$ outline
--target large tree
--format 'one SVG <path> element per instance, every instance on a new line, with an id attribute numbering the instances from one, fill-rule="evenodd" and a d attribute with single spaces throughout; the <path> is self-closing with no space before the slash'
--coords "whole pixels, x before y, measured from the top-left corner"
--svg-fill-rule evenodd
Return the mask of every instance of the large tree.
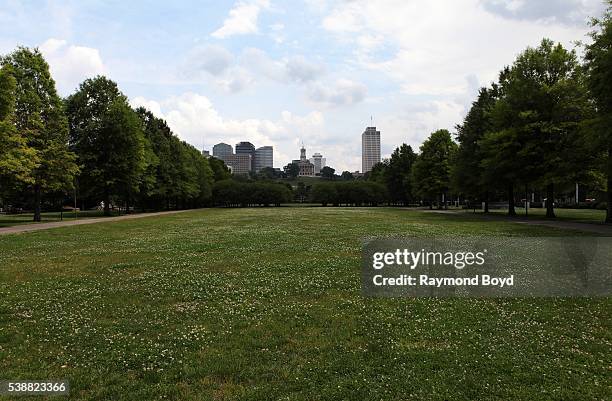
<path id="1" fill-rule="evenodd" d="M 607 179 L 607 204 L 606 223 L 612 223 L 612 2 L 608 1 L 609 6 L 603 18 L 593 21 L 595 29 L 592 33 L 593 42 L 587 46 L 585 56 L 588 88 L 596 106 L 596 118 L 593 125 L 591 140 L 594 152 L 602 152 L 605 160 L 604 168 Z"/>
<path id="2" fill-rule="evenodd" d="M 486 181 L 484 172 L 481 164 L 484 156 L 481 146 L 481 142 L 487 132 L 491 131 L 493 127 L 490 111 L 494 107 L 497 96 L 497 84 L 489 88 L 481 88 L 476 101 L 474 101 L 462 124 L 457 126 L 457 140 L 459 145 L 452 170 L 452 182 L 457 191 L 474 200 L 481 199 L 485 206 L 484 211 L 488 213 L 488 204 L 490 188 L 492 183 Z"/>
<path id="3" fill-rule="evenodd" d="M 79 162 L 82 166 L 82 173 L 79 179 L 79 184 L 82 192 L 88 196 L 104 199 L 104 214 L 109 216 L 111 200 L 122 198 L 129 204 L 129 200 L 138 189 L 141 177 L 146 168 L 145 151 L 145 141 L 140 118 L 130 107 L 126 97 L 119 90 L 115 82 L 101 76 L 92 79 L 88 79 L 81 84 L 77 92 L 70 96 L 66 101 L 69 118 L 71 145 L 78 157 Z"/>
<path id="4" fill-rule="evenodd" d="M 458 145 L 452 140 L 451 135 L 448 130 L 442 129 L 432 133 L 428 139 L 424 141 L 420 148 L 420 153 L 414 164 L 413 171 L 413 184 L 417 193 L 430 202 L 430 207 L 435 198 L 441 197 L 446 207 L 447 193 L 450 186 L 450 177 L 451 165 Z"/>
<path id="5" fill-rule="evenodd" d="M 406 204 L 411 200 L 413 196 L 412 169 L 417 157 L 411 146 L 404 143 L 394 151 L 385 166 L 384 177 L 385 183 L 387 187 L 391 201 Z"/>
<path id="6" fill-rule="evenodd" d="M 10 65 L 5 65 L 0 70 L 0 197 L 6 185 L 33 184 L 32 170 L 38 166 L 38 156 L 36 151 L 32 148 L 28 146 L 26 138 L 20 134 L 15 125 L 15 101 L 16 81 L 11 71 Z"/>
<path id="7" fill-rule="evenodd" d="M 567 50 L 560 44 L 544 39 L 537 48 L 528 48 L 518 56 L 513 65 L 500 74 L 500 96 L 491 113 L 496 130 L 486 139 L 488 154 L 483 162 L 489 169 L 489 177 L 507 180 L 511 192 L 513 185 L 535 183 L 545 187 L 547 196 L 547 217 L 554 217 L 553 203 L 555 185 L 579 180 L 584 173 L 583 167 L 586 156 L 582 150 L 580 125 L 589 111 L 582 70 L 575 53 Z M 513 192 L 508 194 L 511 202 L 510 214 L 512 209 Z"/>
<path id="8" fill-rule="evenodd" d="M 56 91 L 55 83 L 50 74 L 48 65 L 39 51 L 21 47 L 1 60 L 4 66 L 10 65 L 16 83 L 15 90 L 15 126 L 19 133 L 25 140 L 28 146 L 36 152 L 36 165 L 32 170 L 31 186 L 34 197 L 34 221 L 41 221 L 41 204 L 42 198 L 46 193 L 64 190 L 71 188 L 78 168 L 75 162 L 76 156 L 68 149 L 68 126 L 62 102 Z"/>

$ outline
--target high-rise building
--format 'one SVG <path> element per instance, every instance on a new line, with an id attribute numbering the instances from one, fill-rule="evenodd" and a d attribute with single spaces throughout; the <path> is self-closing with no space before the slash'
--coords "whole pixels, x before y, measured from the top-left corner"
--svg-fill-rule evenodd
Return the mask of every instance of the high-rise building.
<path id="1" fill-rule="evenodd" d="M 227 158 L 233 155 L 233 149 L 231 145 L 224 143 L 220 143 L 213 146 L 213 157 L 215 157 L 224 161 L 225 162 Z"/>
<path id="2" fill-rule="evenodd" d="M 254 171 L 258 172 L 267 167 L 273 168 L 273 146 L 263 146 L 255 150 L 255 159 L 254 163 L 255 165 Z"/>
<path id="3" fill-rule="evenodd" d="M 235 151 L 236 155 L 241 154 L 247 154 L 251 156 L 251 164 L 250 171 L 254 170 L 255 151 L 255 147 L 252 143 L 243 141 L 235 145 Z"/>
<path id="4" fill-rule="evenodd" d="M 251 170 L 252 162 L 252 158 L 250 154 L 243 153 L 241 154 L 234 154 L 228 157 L 224 162 L 230 167 L 232 172 L 234 175 L 239 174 L 248 174 Z"/>
<path id="5" fill-rule="evenodd" d="M 310 160 L 310 161 L 314 166 L 314 172 L 315 174 L 319 174 L 322 168 L 325 167 L 326 163 L 326 159 L 322 157 L 323 156 L 319 153 L 315 153 Z"/>
<path id="6" fill-rule="evenodd" d="M 362 173 L 370 172 L 373 166 L 381 161 L 380 136 L 380 131 L 376 131 L 376 127 L 367 127 L 362 136 Z"/>
<path id="7" fill-rule="evenodd" d="M 210 152 L 207 150 L 202 150 L 202 155 L 207 158 L 211 157 L 210 156 Z"/>

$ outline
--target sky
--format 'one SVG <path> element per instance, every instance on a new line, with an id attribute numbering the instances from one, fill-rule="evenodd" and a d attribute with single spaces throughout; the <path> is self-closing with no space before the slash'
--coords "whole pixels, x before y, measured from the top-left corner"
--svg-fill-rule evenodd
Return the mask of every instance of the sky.
<path id="1" fill-rule="evenodd" d="M 200 149 L 211 150 L 214 144 L 251 141 L 256 147 L 274 145 L 274 165 L 279 168 L 298 157 L 302 142 L 310 155 L 319 151 L 338 172 L 361 169 L 361 132 L 373 123 L 381 132 L 382 157 L 387 157 L 403 142 L 417 149 L 433 130 L 445 128 L 453 132 L 461 122 L 480 87 L 487 85 L 528 46 L 536 46 L 546 37 L 574 49 L 577 41 L 588 41 L 589 17 L 601 15 L 605 6 L 602 0 L 365 0 L 111 1 L 54 1 L 0 0 L 0 54 L 7 54 L 18 46 L 38 47 L 47 60 L 61 96 L 73 93 L 84 79 L 102 74 L 115 81 L 134 107 L 143 105 L 165 120 L 179 137 Z"/>

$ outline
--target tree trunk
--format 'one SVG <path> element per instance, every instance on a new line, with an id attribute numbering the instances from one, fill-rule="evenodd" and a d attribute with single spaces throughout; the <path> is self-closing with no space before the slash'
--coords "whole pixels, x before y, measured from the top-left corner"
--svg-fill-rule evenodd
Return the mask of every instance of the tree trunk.
<path id="1" fill-rule="evenodd" d="M 514 195 L 513 188 L 513 183 L 508 184 L 508 215 L 511 216 L 516 216 L 515 205 Z"/>
<path id="2" fill-rule="evenodd" d="M 554 208 L 553 203 L 554 205 L 554 184 L 551 183 L 546 186 L 547 197 L 546 204 L 546 217 L 549 218 L 555 218 Z"/>
<path id="3" fill-rule="evenodd" d="M 605 222 L 610 224 L 612 221 L 612 147 L 608 149 L 608 163 L 607 186 L 607 201 L 606 218 Z"/>
<path id="4" fill-rule="evenodd" d="M 111 215 L 110 208 L 110 194 L 108 189 L 105 189 L 104 200 L 104 216 L 109 216 Z"/>
<path id="5" fill-rule="evenodd" d="M 484 203 L 484 213 L 489 213 L 489 192 L 487 191 L 485 192 Z"/>
<path id="6" fill-rule="evenodd" d="M 34 187 L 34 203 L 35 201 L 34 210 L 34 214 L 33 221 L 36 222 L 40 222 L 41 220 L 41 190 L 40 185 L 36 184 Z"/>

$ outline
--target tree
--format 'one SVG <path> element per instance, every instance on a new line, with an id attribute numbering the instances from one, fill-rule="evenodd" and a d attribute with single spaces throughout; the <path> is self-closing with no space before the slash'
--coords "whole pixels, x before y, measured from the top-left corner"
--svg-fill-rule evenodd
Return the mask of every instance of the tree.
<path id="1" fill-rule="evenodd" d="M 334 179 L 335 173 L 335 169 L 332 168 L 328 166 L 324 166 L 320 171 L 320 174 L 323 179 L 331 180 Z"/>
<path id="2" fill-rule="evenodd" d="M 405 205 L 411 200 L 413 196 L 412 169 L 417 158 L 411 146 L 404 144 L 395 149 L 388 162 L 384 174 L 384 180 L 388 190 L 392 202 L 398 202 Z"/>
<path id="3" fill-rule="evenodd" d="M 82 191 L 91 196 L 100 196 L 104 201 L 104 214 L 110 215 L 111 199 L 123 196 L 128 205 L 131 198 L 138 189 L 142 173 L 146 170 L 145 149 L 145 141 L 141 119 L 130 107 L 126 97 L 119 90 L 116 83 L 102 76 L 84 80 L 77 92 L 70 96 L 66 101 L 70 124 L 71 145 L 78 157 L 79 162 L 82 166 L 82 173 L 78 180 Z"/>
<path id="4" fill-rule="evenodd" d="M 263 167 L 255 176 L 255 178 L 261 180 L 269 180 L 273 179 L 280 178 L 280 175 L 278 171 L 271 167 Z"/>
<path id="5" fill-rule="evenodd" d="M 296 192 L 296 196 L 299 200 L 302 204 L 308 197 L 310 190 L 310 186 L 306 186 L 305 182 L 299 181 L 297 184 Z"/>
<path id="6" fill-rule="evenodd" d="M 369 181 L 372 181 L 383 184 L 386 184 L 386 172 L 389 162 L 387 158 L 381 162 L 375 164 L 369 172 L 365 173 L 364 177 Z"/>
<path id="7" fill-rule="evenodd" d="M 517 181 L 526 184 L 533 182 L 546 186 L 547 198 L 547 217 L 554 217 L 554 186 L 570 180 L 577 181 L 584 172 L 583 166 L 586 155 L 580 149 L 581 136 L 580 125 L 589 110 L 582 71 L 574 51 L 565 50 L 561 44 L 556 44 L 545 38 L 537 48 L 528 48 L 518 56 L 513 65 L 500 74 L 500 96 L 491 112 L 497 133 L 491 133 L 496 146 L 488 147 L 488 159 L 485 163 L 490 169 L 501 159 L 500 150 L 504 151 L 504 157 L 510 157 L 511 161 L 505 161 L 506 177 L 509 181 L 510 189 Z"/>
<path id="8" fill-rule="evenodd" d="M 354 180 L 354 177 L 352 173 L 348 171 L 343 171 L 341 175 L 341 179 L 346 181 L 350 181 Z"/>
<path id="9" fill-rule="evenodd" d="M 297 178 L 299 174 L 300 168 L 299 170 L 299 165 L 295 163 L 289 163 L 284 169 L 286 174 L 288 178 L 293 179 Z"/>
<path id="10" fill-rule="evenodd" d="M 39 51 L 21 47 L 1 60 L 3 66 L 10 65 L 16 82 L 15 91 L 15 124 L 16 128 L 27 144 L 36 154 L 37 160 L 31 174 L 31 187 L 34 197 L 34 221 L 41 221 L 41 204 L 43 196 L 47 193 L 69 189 L 73 186 L 74 177 L 78 172 L 78 168 L 75 162 L 76 156 L 68 149 L 68 126 L 62 102 L 56 91 L 55 83 L 50 74 L 48 65 Z"/>
<path id="11" fill-rule="evenodd" d="M 5 65 L 0 70 L 0 189 L 8 183 L 14 184 L 18 183 L 33 184 L 32 170 L 38 166 L 38 156 L 35 150 L 27 145 L 26 138 L 20 135 L 15 125 L 15 101 L 16 81 L 12 73 L 10 65 Z"/>
<path id="12" fill-rule="evenodd" d="M 590 138 L 593 145 L 593 150 L 597 150 L 597 153 L 603 153 L 604 159 L 604 170 L 607 177 L 607 210 L 605 222 L 612 223 L 612 100 L 612 2 L 608 2 L 609 6 L 603 18 L 599 20 L 594 20 L 593 24 L 595 29 L 592 33 L 593 42 L 587 46 L 585 56 L 588 88 L 591 96 L 594 100 L 596 105 L 596 116 Z"/>
<path id="13" fill-rule="evenodd" d="M 431 203 L 436 197 L 441 196 L 446 208 L 447 194 L 450 184 L 450 171 L 452 162 L 457 146 L 452 140 L 451 136 L 448 130 L 443 129 L 433 132 L 427 140 L 420 146 L 420 153 L 414 164 L 413 173 L 413 180 L 417 193 L 429 201 L 431 208 Z"/>
<path id="14" fill-rule="evenodd" d="M 338 195 L 334 183 L 322 182 L 314 185 L 311 192 L 311 200 L 317 203 L 321 203 L 324 207 L 331 203 L 332 205 L 336 199 Z"/>
<path id="15" fill-rule="evenodd" d="M 459 145 L 452 170 L 452 184 L 460 192 L 475 199 L 482 199 L 485 205 L 484 212 L 488 212 L 489 190 L 495 184 L 485 179 L 482 163 L 484 155 L 481 146 L 481 142 L 487 132 L 492 132 L 493 124 L 491 117 L 491 110 L 494 106 L 497 98 L 497 85 L 494 84 L 492 88 L 481 88 L 476 101 L 474 101 L 462 124 L 457 126 L 457 140 Z"/>
<path id="16" fill-rule="evenodd" d="M 219 181 L 224 180 L 231 178 L 231 173 L 229 169 L 222 160 L 214 157 L 209 157 L 209 164 L 213 172 L 215 181 Z"/>

